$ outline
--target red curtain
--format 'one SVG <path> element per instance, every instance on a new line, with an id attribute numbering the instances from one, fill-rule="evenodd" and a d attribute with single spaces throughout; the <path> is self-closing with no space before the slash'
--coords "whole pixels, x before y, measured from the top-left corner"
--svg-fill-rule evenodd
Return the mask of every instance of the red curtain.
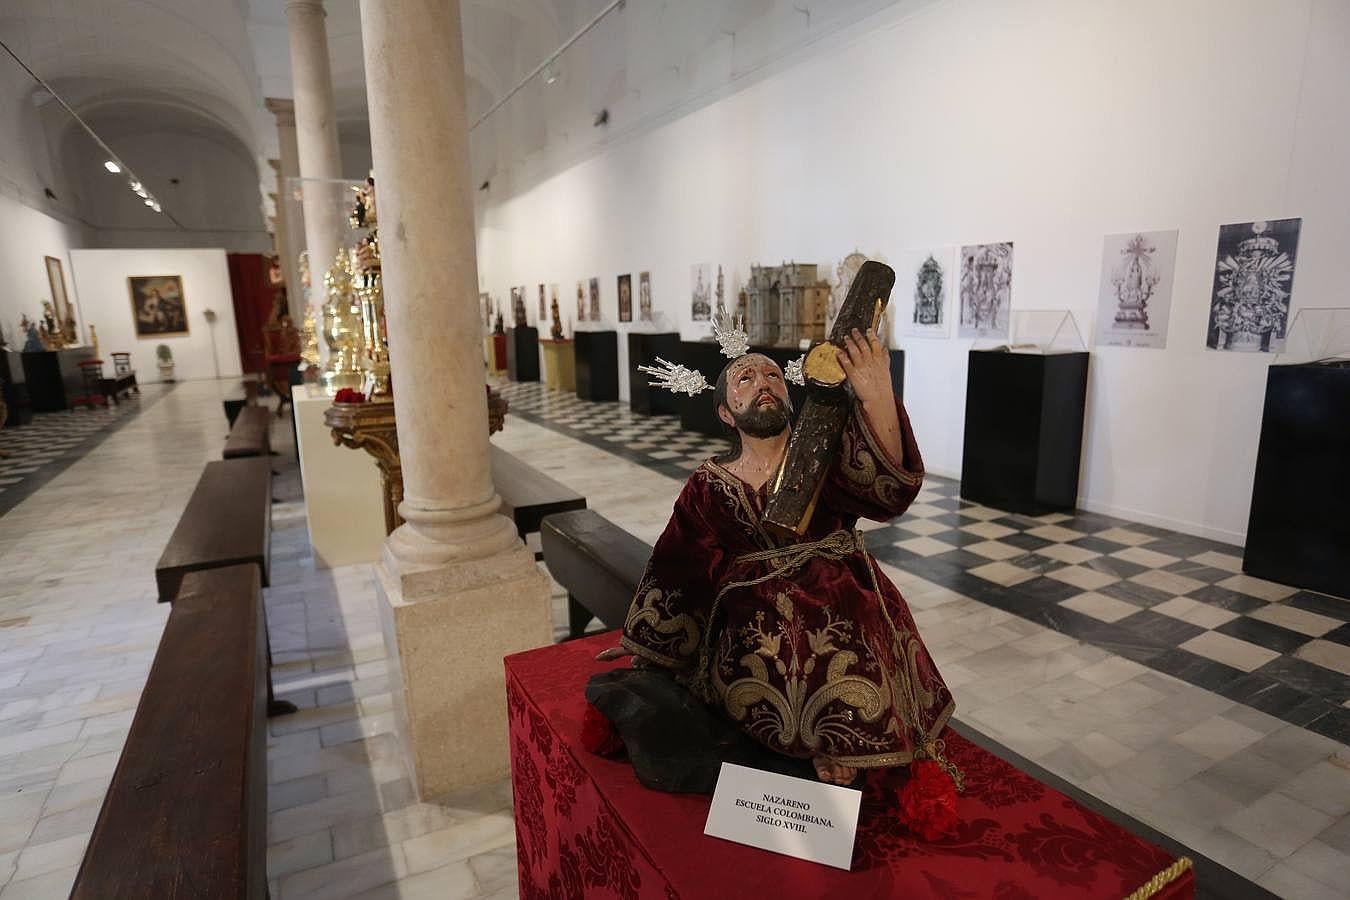
<path id="1" fill-rule="evenodd" d="M 271 259 L 266 255 L 254 253 L 228 253 L 227 258 L 230 277 L 237 334 L 243 368 L 246 373 L 265 373 L 264 327 L 269 320 L 277 292 L 276 288 L 269 283 L 268 274 Z"/>

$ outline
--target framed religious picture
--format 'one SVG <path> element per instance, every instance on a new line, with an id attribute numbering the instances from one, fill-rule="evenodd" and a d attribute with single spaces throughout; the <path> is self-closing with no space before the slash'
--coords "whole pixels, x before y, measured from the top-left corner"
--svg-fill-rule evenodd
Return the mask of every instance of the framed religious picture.
<path id="1" fill-rule="evenodd" d="M 1178 230 L 1114 233 L 1105 237 L 1099 290 L 1096 341 L 1098 345 L 1165 349 L 1178 235 Z"/>
<path id="2" fill-rule="evenodd" d="M 632 322 L 631 273 L 618 276 L 617 282 L 619 317 L 619 322 Z"/>
<path id="3" fill-rule="evenodd" d="M 128 278 L 129 291 L 137 337 L 142 338 L 189 334 L 189 328 L 181 275 L 166 276 L 132 276 Z"/>
<path id="4" fill-rule="evenodd" d="M 639 320 L 649 322 L 653 319 L 651 292 L 650 273 L 644 271 L 639 274 Z"/>
<path id="5" fill-rule="evenodd" d="M 1012 278 L 1013 242 L 1001 242 L 988 244 L 962 246 L 961 251 L 959 293 L 959 314 L 958 337 L 1008 339 L 1010 327 L 1010 309 Z"/>
<path id="6" fill-rule="evenodd" d="M 586 321 L 585 287 L 583 281 L 578 281 L 576 289 L 576 305 L 577 309 L 576 316 L 576 321 L 581 322 Z"/>
<path id="7" fill-rule="evenodd" d="M 1283 353 L 1286 336 L 1301 223 L 1299 218 L 1222 225 L 1219 233 L 1206 344 L 1211 350 Z"/>
<path id="8" fill-rule="evenodd" d="M 953 309 L 953 290 L 955 266 L 955 247 L 923 246 L 903 251 L 897 266 L 897 283 L 896 294 L 900 307 L 900 334 L 912 337 L 945 338 L 949 336 Z"/>
<path id="9" fill-rule="evenodd" d="M 541 323 L 545 322 L 547 318 L 546 301 L 546 291 L 545 284 L 541 283 L 538 286 L 538 317 L 537 321 Z"/>
<path id="10" fill-rule="evenodd" d="M 55 314 L 59 325 L 64 326 L 68 319 L 73 319 L 73 310 L 70 305 L 64 282 L 62 261 L 58 258 L 47 256 L 44 258 Z"/>
<path id="11" fill-rule="evenodd" d="M 598 322 L 601 320 L 600 303 L 600 285 L 598 277 L 592 277 L 589 281 L 589 313 L 588 318 L 592 321 Z"/>

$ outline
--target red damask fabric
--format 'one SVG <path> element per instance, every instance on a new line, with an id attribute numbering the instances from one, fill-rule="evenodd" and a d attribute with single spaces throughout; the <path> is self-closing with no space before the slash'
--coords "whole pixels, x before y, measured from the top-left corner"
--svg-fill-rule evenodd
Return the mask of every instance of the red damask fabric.
<path id="1" fill-rule="evenodd" d="M 582 693 L 589 676 L 620 664 L 594 662 L 595 653 L 617 642 L 616 632 L 509 656 L 506 661 L 511 753 L 521 897 L 525 900 L 573 900 L 577 898 L 679 900 L 732 897 L 817 898 L 930 897 L 1017 900 L 1094 897 L 1123 899 L 1173 862 L 1173 857 L 951 732 L 944 733 L 948 757 L 964 771 L 966 791 L 958 800 L 959 827 L 954 835 L 931 842 L 914 837 L 900 819 L 898 794 L 909 776 L 905 767 L 873 771 L 866 782 L 852 872 L 837 870 L 705 836 L 703 830 L 710 800 L 706 796 L 665 794 L 642 788 L 623 755 L 609 760 L 584 751 L 580 738 L 588 705 Z M 1171 899 L 1193 897 L 1193 874 L 1189 870 L 1154 896 Z"/>

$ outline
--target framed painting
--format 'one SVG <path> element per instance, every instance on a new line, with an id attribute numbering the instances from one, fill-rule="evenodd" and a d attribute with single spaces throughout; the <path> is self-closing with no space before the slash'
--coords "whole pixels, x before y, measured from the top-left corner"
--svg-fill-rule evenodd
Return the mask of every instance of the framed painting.
<path id="1" fill-rule="evenodd" d="M 189 334 L 189 329 L 181 275 L 166 276 L 132 276 L 128 278 L 129 291 L 136 333 L 139 338 L 145 338 Z"/>
<path id="2" fill-rule="evenodd" d="M 69 318 L 73 318 L 73 311 L 70 306 L 64 282 L 62 261 L 58 258 L 45 255 L 44 259 L 54 310 L 58 324 L 63 327 Z"/>

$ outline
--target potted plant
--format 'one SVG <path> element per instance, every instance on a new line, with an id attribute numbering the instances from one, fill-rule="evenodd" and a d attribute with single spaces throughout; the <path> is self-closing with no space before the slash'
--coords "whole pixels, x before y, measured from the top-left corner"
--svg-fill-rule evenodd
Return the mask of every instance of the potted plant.
<path id="1" fill-rule="evenodd" d="M 174 382 L 174 363 L 170 347 L 166 344 L 159 344 L 156 350 L 157 362 L 161 381 L 168 382 Z"/>

